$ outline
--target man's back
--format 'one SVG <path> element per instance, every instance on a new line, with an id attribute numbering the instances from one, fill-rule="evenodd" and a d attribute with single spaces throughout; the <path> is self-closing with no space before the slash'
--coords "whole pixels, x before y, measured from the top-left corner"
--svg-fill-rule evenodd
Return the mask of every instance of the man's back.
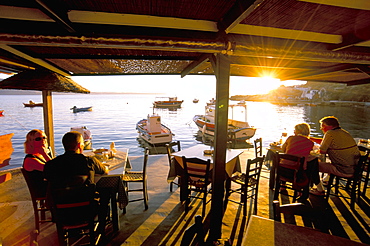
<path id="1" fill-rule="evenodd" d="M 352 136 L 346 131 L 340 128 L 327 131 L 325 135 L 322 143 L 320 147 L 321 150 L 326 150 L 332 163 L 336 164 L 340 164 L 343 166 L 352 166 L 356 164 L 358 160 L 357 158 L 360 154 L 356 143 Z M 341 168 L 337 166 L 338 170 L 344 173 L 351 173 L 353 167 L 348 170 L 344 167 L 342 171 Z"/>
<path id="2" fill-rule="evenodd" d="M 94 183 L 94 174 L 96 173 L 100 174 L 104 173 L 103 167 L 96 165 L 92 159 L 86 157 L 82 154 L 78 154 L 72 151 L 68 151 L 60 156 L 59 156 L 45 164 L 44 173 L 46 179 L 55 185 L 59 187 L 64 187 L 74 185 L 80 185 L 81 182 L 87 184 Z"/>

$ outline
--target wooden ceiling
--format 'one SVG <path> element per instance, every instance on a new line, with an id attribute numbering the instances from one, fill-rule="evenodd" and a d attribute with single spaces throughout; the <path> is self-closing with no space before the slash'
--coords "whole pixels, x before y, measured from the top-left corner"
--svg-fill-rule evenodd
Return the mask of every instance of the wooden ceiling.
<path id="1" fill-rule="evenodd" d="M 230 75 L 255 77 L 271 76 L 284 80 L 297 79 L 313 81 L 345 83 L 349 85 L 370 83 L 370 1 L 366 0 L 351 1 L 347 0 L 137 0 L 133 1 L 109 0 L 0 0 L 0 73 L 12 74 L 27 70 L 44 68 L 66 76 L 93 75 L 177 74 L 183 76 L 190 74 L 214 74 L 211 62 L 214 54 L 223 54 L 228 56 L 231 64 Z"/>

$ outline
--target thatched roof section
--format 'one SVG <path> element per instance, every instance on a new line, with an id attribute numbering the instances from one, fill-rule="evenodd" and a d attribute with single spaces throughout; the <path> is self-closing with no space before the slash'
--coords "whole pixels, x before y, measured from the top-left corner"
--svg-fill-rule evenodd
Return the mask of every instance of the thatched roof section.
<path id="1" fill-rule="evenodd" d="M 50 71 L 44 70 L 28 70 L 12 76 L 0 82 L 0 88 L 5 89 L 33 90 L 59 92 L 89 93 L 91 92 L 78 84 L 69 78 Z"/>

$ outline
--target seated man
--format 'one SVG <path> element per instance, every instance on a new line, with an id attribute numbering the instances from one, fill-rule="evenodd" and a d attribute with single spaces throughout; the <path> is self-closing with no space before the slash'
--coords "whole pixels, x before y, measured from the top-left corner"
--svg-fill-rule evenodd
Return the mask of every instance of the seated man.
<path id="1" fill-rule="evenodd" d="M 321 129 L 324 134 L 324 138 L 315 138 L 311 137 L 310 139 L 315 142 L 320 144 L 320 154 L 327 154 L 331 162 L 319 162 L 319 171 L 325 173 L 332 174 L 344 177 L 351 177 L 354 172 L 354 168 L 358 161 L 360 157 L 360 153 L 355 140 L 353 138 L 348 132 L 340 127 L 339 123 L 337 118 L 333 116 L 329 116 L 321 119 L 320 121 L 321 125 Z M 317 185 L 317 189 L 311 190 L 310 193 L 316 195 L 325 195 L 323 188 L 321 183 Z"/>
<path id="2" fill-rule="evenodd" d="M 65 151 L 65 153 L 46 163 L 44 169 L 44 175 L 47 180 L 53 185 L 57 187 L 65 187 L 69 185 L 79 185 L 75 179 L 76 176 L 86 177 L 86 180 L 80 181 L 86 184 L 94 183 L 94 174 L 107 174 L 108 170 L 107 168 L 93 158 L 84 156 L 83 154 L 84 145 L 84 141 L 82 135 L 78 132 L 67 132 L 63 137 L 62 141 Z"/>
<path id="3" fill-rule="evenodd" d="M 44 176 L 49 183 L 49 187 L 56 188 L 63 188 L 71 186 L 77 186 L 91 184 L 95 183 L 93 177 L 97 174 L 103 175 L 108 173 L 108 169 L 94 158 L 88 157 L 83 155 L 84 143 L 83 136 L 78 132 L 70 131 L 63 136 L 62 141 L 65 151 L 65 153 L 47 162 L 44 168 Z M 109 194 L 99 194 L 99 221 L 103 222 L 100 229 L 103 231 L 105 225 L 105 221 L 107 213 L 107 208 L 109 201 Z"/>

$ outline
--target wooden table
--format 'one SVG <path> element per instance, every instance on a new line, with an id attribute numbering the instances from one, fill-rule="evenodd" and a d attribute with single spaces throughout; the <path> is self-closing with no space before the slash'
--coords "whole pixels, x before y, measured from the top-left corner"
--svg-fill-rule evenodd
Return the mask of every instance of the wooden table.
<path id="1" fill-rule="evenodd" d="M 213 167 L 213 155 L 205 155 L 203 150 L 209 150 L 211 147 L 204 145 L 198 145 L 176 152 L 172 153 L 172 156 L 174 156 L 174 161 L 170 164 L 170 168 L 167 180 L 170 184 L 178 175 L 183 176 L 184 175 L 182 159 L 182 156 L 185 156 L 187 158 L 198 158 L 204 160 L 211 159 L 211 170 Z M 226 156 L 225 173 L 226 177 L 231 177 L 234 172 L 241 172 L 241 168 L 240 164 L 239 155 L 243 153 L 241 150 L 227 149 Z M 181 202 L 186 197 L 182 194 L 181 190 L 185 190 L 180 188 L 180 192 Z M 228 184 L 227 187 L 228 188 Z"/>
<path id="2" fill-rule="evenodd" d="M 347 239 L 327 234 L 311 228 L 278 222 L 273 220 L 252 215 L 247 228 L 245 235 L 244 234 L 242 245 L 248 245 L 255 246 L 253 245 L 266 246 L 284 245 L 305 246 L 325 246 L 323 245 L 347 246 L 366 245 L 364 244 Z"/>
<path id="3" fill-rule="evenodd" d="M 119 209 L 124 210 L 128 203 L 128 197 L 122 182 L 122 177 L 127 169 L 131 169 L 131 165 L 129 161 L 128 156 L 129 149 L 118 149 L 113 158 L 105 160 L 104 164 L 109 166 L 109 171 L 108 175 L 95 175 L 96 188 L 97 190 L 105 200 L 100 202 L 105 203 L 110 203 L 111 207 L 112 215 L 112 219 L 113 229 L 115 232 L 119 230 L 118 209 L 117 204 L 119 204 Z M 91 151 L 84 151 L 84 156 L 92 156 L 96 155 Z M 101 221 L 102 224 L 105 225 L 106 221 Z M 118 195 L 118 202 L 117 199 L 117 193 Z"/>

